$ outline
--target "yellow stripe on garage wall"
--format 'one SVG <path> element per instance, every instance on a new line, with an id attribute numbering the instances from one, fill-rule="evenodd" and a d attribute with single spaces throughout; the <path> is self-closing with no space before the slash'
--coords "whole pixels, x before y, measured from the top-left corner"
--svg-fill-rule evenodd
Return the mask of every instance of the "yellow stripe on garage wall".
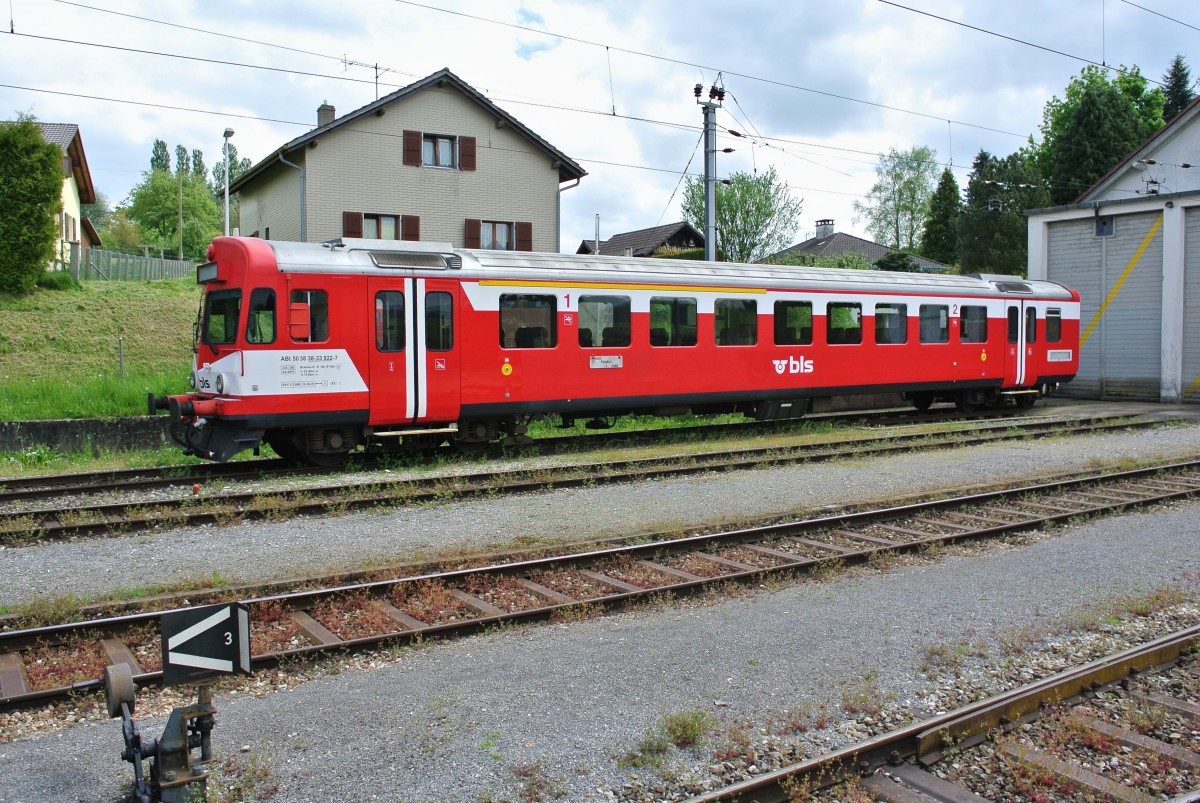
<path id="1" fill-rule="evenodd" d="M 1165 217 L 1160 214 L 1135 252 L 1103 302 L 1084 331 L 1080 341 L 1080 349 L 1084 346 L 1107 309 L 1114 301 L 1121 288 L 1162 226 Z"/>
<path id="2" fill-rule="evenodd" d="M 1186 391 L 1184 395 L 1185 397 L 1193 395 L 1197 390 L 1200 386 L 1200 374 L 1196 378 Z"/>

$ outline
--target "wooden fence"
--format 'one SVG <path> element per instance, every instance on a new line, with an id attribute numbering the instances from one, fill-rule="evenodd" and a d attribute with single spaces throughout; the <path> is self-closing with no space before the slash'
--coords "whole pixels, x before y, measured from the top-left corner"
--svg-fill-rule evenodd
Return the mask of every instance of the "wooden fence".
<path id="1" fill-rule="evenodd" d="M 72 244 L 70 271 L 75 278 L 81 281 L 97 280 L 122 281 L 179 278 L 195 276 L 195 261 L 141 256 L 95 249 L 79 250 L 77 244 Z"/>

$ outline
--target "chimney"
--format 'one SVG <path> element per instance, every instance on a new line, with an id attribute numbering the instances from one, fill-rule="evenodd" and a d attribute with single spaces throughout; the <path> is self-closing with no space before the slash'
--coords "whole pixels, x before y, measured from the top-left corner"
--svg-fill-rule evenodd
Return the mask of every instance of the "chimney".
<path id="1" fill-rule="evenodd" d="M 816 221 L 816 238 L 823 238 L 831 236 L 835 233 L 834 219 L 820 219 Z"/>
<path id="2" fill-rule="evenodd" d="M 331 123 L 335 117 L 335 108 L 325 101 L 317 108 L 318 120 L 318 127 L 322 127 Z"/>

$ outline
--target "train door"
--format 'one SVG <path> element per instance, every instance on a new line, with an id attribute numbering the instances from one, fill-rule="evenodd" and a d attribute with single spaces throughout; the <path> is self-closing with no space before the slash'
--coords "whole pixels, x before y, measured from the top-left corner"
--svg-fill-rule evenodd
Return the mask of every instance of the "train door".
<path id="1" fill-rule="evenodd" d="M 1024 387 L 1036 380 L 1033 376 L 1029 376 L 1032 360 L 1032 351 L 1031 344 L 1036 338 L 1036 310 L 1033 304 L 1023 301 L 1009 301 L 1006 305 L 1006 338 L 1007 336 L 1004 388 Z"/>
<path id="2" fill-rule="evenodd" d="M 369 328 L 370 424 L 375 427 L 420 422 L 451 422 L 457 420 L 459 407 L 459 351 L 456 334 L 457 283 L 436 279 L 406 278 L 402 279 L 370 279 L 367 284 L 372 321 Z"/>

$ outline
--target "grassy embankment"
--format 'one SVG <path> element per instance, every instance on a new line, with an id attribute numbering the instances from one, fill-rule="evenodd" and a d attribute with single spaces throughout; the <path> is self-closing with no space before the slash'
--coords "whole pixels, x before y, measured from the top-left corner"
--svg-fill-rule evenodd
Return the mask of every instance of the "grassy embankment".
<path id="1" fill-rule="evenodd" d="M 144 282 L 87 282 L 79 289 L 55 290 L 39 289 L 23 298 L 0 294 L 0 421 L 93 417 L 106 418 L 145 414 L 147 392 L 183 392 L 191 365 L 191 336 L 201 292 L 193 279 Z M 121 370 L 121 347 L 124 352 L 124 377 Z"/>

